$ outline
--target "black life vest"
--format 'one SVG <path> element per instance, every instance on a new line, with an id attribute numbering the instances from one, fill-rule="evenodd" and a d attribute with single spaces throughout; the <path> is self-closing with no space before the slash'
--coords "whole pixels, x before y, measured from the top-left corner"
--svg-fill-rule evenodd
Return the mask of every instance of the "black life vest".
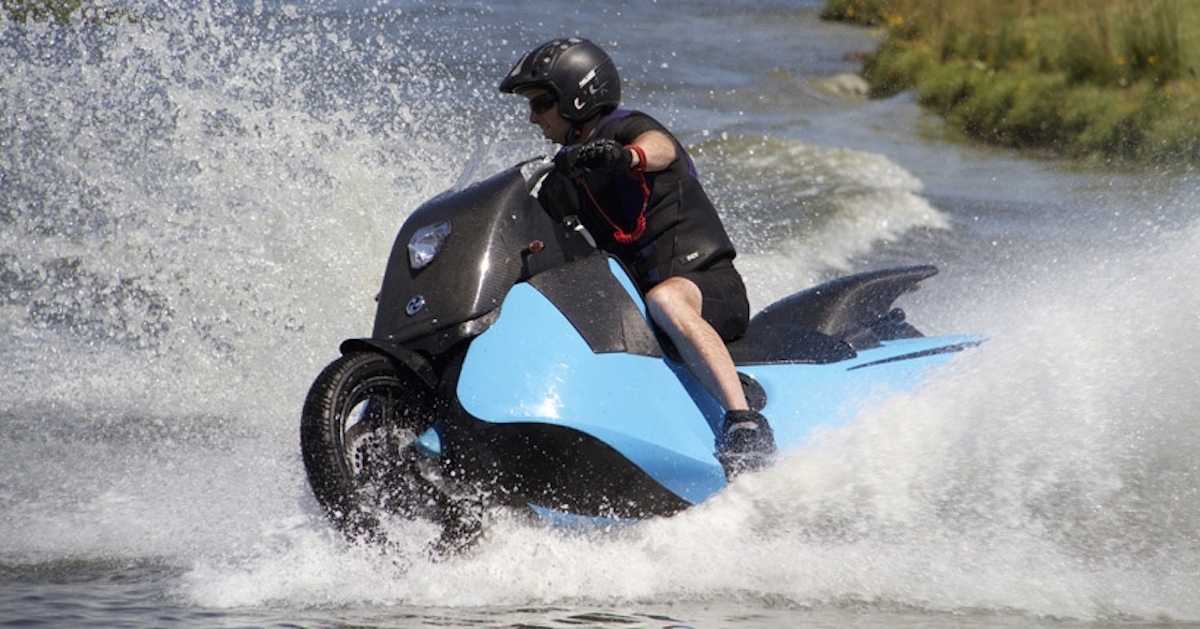
<path id="1" fill-rule="evenodd" d="M 645 199 L 642 183 L 628 172 L 587 174 L 580 183 L 556 175 L 554 184 L 543 187 L 542 201 L 562 215 L 576 214 L 595 240 L 598 247 L 617 256 L 632 270 L 641 289 L 645 291 L 667 278 L 707 268 L 717 261 L 735 258 L 736 252 L 715 208 L 698 180 L 693 161 L 680 144 L 660 123 L 640 112 L 618 109 L 601 119 L 592 139 L 611 139 L 626 145 L 648 130 L 661 130 L 675 141 L 677 157 L 665 170 L 645 173 L 645 181 L 650 192 L 646 213 L 647 228 L 636 241 L 628 244 L 616 241 L 612 222 L 626 232 L 632 232 Z"/>

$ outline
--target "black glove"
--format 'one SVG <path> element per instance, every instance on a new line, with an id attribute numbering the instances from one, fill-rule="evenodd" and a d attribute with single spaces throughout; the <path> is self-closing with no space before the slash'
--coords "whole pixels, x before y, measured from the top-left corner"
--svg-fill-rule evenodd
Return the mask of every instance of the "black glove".
<path id="1" fill-rule="evenodd" d="M 607 139 L 599 139 L 584 144 L 565 147 L 555 156 L 555 167 L 558 172 L 572 178 L 591 172 L 606 172 L 630 169 L 632 162 L 632 152 L 613 140 Z"/>

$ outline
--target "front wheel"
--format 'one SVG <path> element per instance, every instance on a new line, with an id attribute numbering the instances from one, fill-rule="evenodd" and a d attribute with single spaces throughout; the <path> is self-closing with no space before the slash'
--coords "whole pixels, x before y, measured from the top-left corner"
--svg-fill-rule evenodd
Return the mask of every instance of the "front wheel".
<path id="1" fill-rule="evenodd" d="M 330 364 L 314 381 L 303 408 L 300 433 L 303 458 L 310 485 L 332 521 L 350 537 L 376 534 L 380 515 L 389 514 L 407 518 L 419 518 L 445 523 L 445 498 L 427 476 L 436 462 L 417 451 L 414 442 L 433 425 L 436 415 L 435 394 L 423 381 L 385 356 L 370 351 L 346 354 Z"/>

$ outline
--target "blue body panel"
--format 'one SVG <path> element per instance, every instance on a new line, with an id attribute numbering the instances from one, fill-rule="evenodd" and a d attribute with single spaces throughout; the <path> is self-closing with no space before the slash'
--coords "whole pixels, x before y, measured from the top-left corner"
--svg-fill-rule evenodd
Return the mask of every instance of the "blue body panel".
<path id="1" fill-rule="evenodd" d="M 567 427 L 593 437 L 612 447 L 666 488 L 692 505 L 703 501 L 727 485 L 724 470 L 714 454 L 723 410 L 680 363 L 669 359 L 618 353 L 595 354 L 565 316 L 535 288 L 522 282 L 509 291 L 496 324 L 471 342 L 456 389 L 461 407 L 477 419 L 497 424 L 543 423 Z M 755 379 L 767 392 L 768 402 L 762 413 L 770 419 L 782 450 L 805 443 L 817 429 L 839 426 L 853 418 L 862 405 L 888 393 L 911 389 L 926 371 L 949 360 L 959 348 L 979 343 L 977 336 L 901 339 L 859 353 L 854 359 L 828 364 L 787 363 L 739 366 L 739 370 Z M 623 271 L 615 262 L 609 267 L 646 314 L 643 302 Z M 431 436 L 428 450 L 438 448 Z"/>
<path id="2" fill-rule="evenodd" d="M 595 437 L 623 454 L 666 488 L 694 505 L 725 486 L 724 470 L 714 456 L 715 434 L 685 387 L 663 359 L 619 353 L 594 354 L 569 321 L 542 294 L 527 284 L 519 284 L 508 295 L 496 324 L 473 341 L 462 367 L 457 390 L 460 404 L 471 415 L 492 423 L 538 422 L 568 427 Z"/>
<path id="3" fill-rule="evenodd" d="M 980 343 L 981 338 L 966 336 L 926 337 L 888 341 L 881 347 L 860 351 L 854 359 L 826 364 L 779 364 L 738 366 L 739 371 L 750 376 L 764 388 L 768 402 L 762 412 L 770 421 L 775 432 L 777 444 L 782 450 L 803 445 L 817 429 L 836 427 L 853 419 L 863 407 L 890 394 L 912 389 L 935 368 L 944 364 L 957 355 L 957 350 Z"/>

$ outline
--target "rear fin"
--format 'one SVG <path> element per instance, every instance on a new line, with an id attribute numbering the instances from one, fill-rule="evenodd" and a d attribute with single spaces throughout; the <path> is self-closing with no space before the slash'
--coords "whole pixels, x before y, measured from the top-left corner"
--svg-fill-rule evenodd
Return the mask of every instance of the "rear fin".
<path id="1" fill-rule="evenodd" d="M 938 273 L 934 266 L 924 265 L 867 272 L 837 279 L 783 299 L 765 308 L 752 319 L 745 336 L 728 345 L 736 364 L 790 362 L 829 363 L 853 357 L 856 351 L 877 346 L 884 340 L 922 336 L 920 332 L 905 322 L 903 312 L 891 307 L 898 297 L 915 289 L 919 282 Z"/>
<path id="2" fill-rule="evenodd" d="M 802 326 L 838 338 L 843 338 L 859 330 L 869 328 L 890 317 L 892 305 L 899 296 L 915 289 L 919 282 L 936 274 L 938 269 L 931 264 L 867 272 L 836 279 L 779 301 L 763 309 L 752 321 L 752 325 L 771 325 L 785 323 Z"/>

